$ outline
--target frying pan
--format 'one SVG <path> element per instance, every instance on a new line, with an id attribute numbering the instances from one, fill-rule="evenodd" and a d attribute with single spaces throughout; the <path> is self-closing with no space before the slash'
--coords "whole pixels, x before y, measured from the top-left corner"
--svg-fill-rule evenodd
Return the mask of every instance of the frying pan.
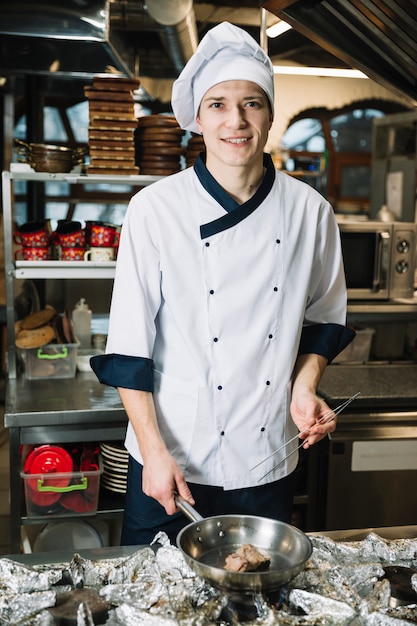
<path id="1" fill-rule="evenodd" d="M 296 527 L 277 520 L 255 516 L 241 515 L 226 515 L 204 518 L 180 496 L 175 496 L 177 506 L 192 522 L 182 529 L 177 536 L 177 546 L 181 551 L 187 564 L 197 575 L 213 586 L 222 590 L 242 593 L 267 592 L 276 591 L 299 573 L 312 553 L 312 545 L 307 536 Z M 268 554 L 271 559 L 270 566 L 266 571 L 244 572 L 232 572 L 224 569 L 225 558 L 244 544 L 252 544 L 261 552 Z"/>

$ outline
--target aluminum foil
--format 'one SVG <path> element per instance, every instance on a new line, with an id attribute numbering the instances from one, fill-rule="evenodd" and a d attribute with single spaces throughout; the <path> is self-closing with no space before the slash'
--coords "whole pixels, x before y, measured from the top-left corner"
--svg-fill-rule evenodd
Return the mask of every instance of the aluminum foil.
<path id="1" fill-rule="evenodd" d="M 293 589 L 289 596 L 289 601 L 292 606 L 310 616 L 316 617 L 323 622 L 324 618 L 331 618 L 331 623 L 335 626 L 346 626 L 351 623 L 357 612 L 344 602 L 338 601 L 324 596 L 299 589 Z"/>
<path id="2" fill-rule="evenodd" d="M 90 560 L 75 554 L 69 563 L 26 567 L 8 559 L 0 559 L 0 626 L 55 626 L 55 622 L 48 611 L 62 592 L 75 587 L 87 587 L 95 589 L 111 605 L 106 626 L 236 626 L 244 622 L 230 610 L 230 598 L 195 575 L 185 562 L 180 550 L 171 544 L 163 532 L 155 538 L 155 545 L 139 550 L 128 558 Z M 389 581 L 383 577 L 385 564 L 417 568 L 417 539 L 387 540 L 371 533 L 363 541 L 339 543 L 325 537 L 312 537 L 313 552 L 303 571 L 290 582 L 282 604 L 275 606 L 269 599 L 258 594 L 251 599 L 255 608 L 253 619 L 244 618 L 245 626 L 393 626 L 409 626 L 417 623 L 417 609 L 416 604 L 394 608 L 390 606 L 391 590 Z M 80 604 L 76 618 L 78 626 L 95 626 L 89 605 Z M 412 579 L 412 587 L 416 592 L 417 574 Z"/>
<path id="3" fill-rule="evenodd" d="M 6 558 L 0 559 L 0 591 L 4 590 L 13 593 L 25 593 L 35 591 L 42 591 L 50 589 L 51 585 L 60 580 L 63 571 L 58 572 L 52 569 L 43 571 L 35 571 L 31 568 L 26 567 Z"/>
<path id="4" fill-rule="evenodd" d="M 43 609 L 54 606 L 56 601 L 56 595 L 54 591 L 41 591 L 39 592 L 33 591 L 29 593 L 15 593 L 17 594 L 3 593 L 0 596 L 0 624 L 9 626 L 19 624 L 33 616 Z"/>

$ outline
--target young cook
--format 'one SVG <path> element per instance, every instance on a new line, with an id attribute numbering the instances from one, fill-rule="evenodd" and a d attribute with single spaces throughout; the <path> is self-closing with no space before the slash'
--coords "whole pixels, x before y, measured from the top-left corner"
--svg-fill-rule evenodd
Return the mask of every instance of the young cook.
<path id="1" fill-rule="evenodd" d="M 204 517 L 222 514 L 252 514 L 291 521 L 294 470 L 297 464 L 296 433 L 311 428 L 302 438 L 307 448 L 335 429 L 335 422 L 319 425 L 318 420 L 330 409 L 315 392 L 325 367 L 351 340 L 353 333 L 346 328 L 346 292 L 338 230 L 330 204 L 310 186 L 274 169 L 270 156 L 263 153 L 273 118 L 274 98 L 274 76 L 271 61 L 252 37 L 227 22 L 210 29 L 175 83 L 172 95 L 173 112 L 182 128 L 202 135 L 206 146 L 194 166 L 144 188 L 132 198 L 123 224 L 112 300 L 106 354 L 92 359 L 93 367 L 100 381 L 118 389 L 129 419 L 125 443 L 130 455 L 122 544 L 147 544 L 163 529 L 174 543 L 177 532 L 190 521 L 175 506 L 174 491 L 186 498 Z M 290 442 L 266 463 L 251 469 L 286 442 Z"/>

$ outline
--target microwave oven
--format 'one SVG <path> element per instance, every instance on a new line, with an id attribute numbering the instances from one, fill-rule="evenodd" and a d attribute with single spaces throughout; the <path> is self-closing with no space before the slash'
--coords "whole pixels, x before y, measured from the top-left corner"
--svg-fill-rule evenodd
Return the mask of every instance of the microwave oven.
<path id="1" fill-rule="evenodd" d="M 400 222 L 356 221 L 338 221 L 340 233 L 346 280 L 348 300 L 390 300 L 413 297 L 416 254 L 417 224 L 413 223 Z"/>

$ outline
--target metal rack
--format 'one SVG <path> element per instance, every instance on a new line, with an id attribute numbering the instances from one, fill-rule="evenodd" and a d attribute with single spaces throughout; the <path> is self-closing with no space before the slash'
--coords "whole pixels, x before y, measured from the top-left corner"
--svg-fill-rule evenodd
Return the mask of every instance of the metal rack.
<path id="1" fill-rule="evenodd" d="M 74 379 L 31 380 L 19 375 L 17 370 L 14 328 L 15 319 L 14 302 L 14 284 L 17 279 L 113 279 L 115 263 L 74 262 L 44 261 L 40 262 L 16 261 L 13 256 L 13 182 L 18 180 L 43 182 L 54 181 L 73 184 L 103 183 L 110 184 L 128 184 L 134 187 L 144 187 L 156 181 L 160 177 L 142 176 L 117 176 L 37 173 L 30 171 L 4 171 L 2 176 L 5 270 L 6 276 L 7 372 L 4 421 L 10 435 L 10 476 L 11 548 L 13 553 L 20 553 L 20 525 L 25 524 L 42 523 L 59 519 L 54 517 L 28 518 L 21 503 L 20 451 L 21 445 L 98 441 L 118 441 L 123 440 L 127 422 L 127 417 L 116 390 L 100 384 L 93 374 L 78 373 Z M 119 515 L 124 508 L 120 498 L 106 500 L 100 493 L 98 516 L 108 518 Z"/>
<path id="2" fill-rule="evenodd" d="M 143 187 L 153 183 L 161 177 L 154 176 L 117 176 L 93 175 L 49 173 L 39 173 L 31 171 L 3 171 L 2 177 L 3 212 L 4 228 L 4 247 L 6 282 L 6 312 L 8 345 L 7 360 L 8 377 L 12 379 L 17 376 L 14 330 L 14 280 L 19 279 L 69 279 L 73 278 L 82 279 L 112 279 L 114 275 L 115 262 L 99 263 L 90 262 L 46 261 L 33 262 L 29 261 L 16 261 L 13 257 L 13 181 L 54 182 L 68 183 L 73 185 L 101 183 L 112 184 L 127 184 L 137 187 Z"/>

